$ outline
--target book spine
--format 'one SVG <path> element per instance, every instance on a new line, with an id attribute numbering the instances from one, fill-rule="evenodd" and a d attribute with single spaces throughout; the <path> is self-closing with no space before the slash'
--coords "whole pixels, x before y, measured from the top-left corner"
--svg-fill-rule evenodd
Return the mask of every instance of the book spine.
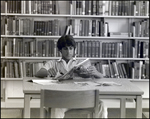
<path id="1" fill-rule="evenodd" d="M 118 15 L 119 7 L 119 3 L 118 2 L 120 1 L 115 1 L 115 7 L 116 5 L 115 10 L 115 15 L 118 16 L 119 14 Z"/>
<path id="2" fill-rule="evenodd" d="M 88 54 L 87 49 L 88 49 L 87 45 L 87 41 L 84 41 L 84 57 L 87 57 L 88 56 L 87 52 Z"/>
<path id="3" fill-rule="evenodd" d="M 98 54 L 100 54 L 99 50 L 100 46 L 99 41 L 95 41 L 95 57 L 100 57 L 100 55 Z"/>
<path id="4" fill-rule="evenodd" d="M 27 1 L 30 3 L 28 5 L 29 9 L 29 13 L 30 15 L 32 11 L 31 10 L 31 0 Z"/>
<path id="5" fill-rule="evenodd" d="M 121 63 L 121 66 L 123 70 L 124 77 L 127 78 L 128 78 L 127 73 L 125 68 L 124 63 Z"/>
<path id="6" fill-rule="evenodd" d="M 106 1 L 102 1 L 102 15 L 105 15 L 106 7 Z"/>
<path id="7" fill-rule="evenodd" d="M 8 11 L 8 9 L 7 5 L 8 7 L 8 1 L 6 0 L 5 3 L 5 13 L 8 13 L 7 9 Z"/>
<path id="8" fill-rule="evenodd" d="M 96 36 L 96 20 L 92 20 L 92 36 Z"/>
<path id="9" fill-rule="evenodd" d="M 93 0 L 92 5 L 92 15 L 96 15 L 96 0 Z"/>
<path id="10" fill-rule="evenodd" d="M 145 1 L 145 16 L 149 16 L 149 1 Z"/>
<path id="11" fill-rule="evenodd" d="M 83 0 L 82 3 L 82 15 L 85 15 L 85 0 Z"/>
<path id="12" fill-rule="evenodd" d="M 84 57 L 85 49 L 84 50 L 85 46 L 84 41 L 82 41 L 81 44 L 81 49 L 82 53 L 81 51 L 81 57 Z"/>
<path id="13" fill-rule="evenodd" d="M 108 5 L 109 3 L 108 10 L 108 15 L 111 16 L 111 14 L 112 10 L 111 12 L 112 8 L 111 9 L 112 5 L 112 1 L 107 1 L 109 2 Z"/>
<path id="14" fill-rule="evenodd" d="M 110 71 L 110 77 L 113 78 L 114 77 L 113 72 L 111 65 L 110 60 L 108 60 L 108 63 Z"/>
<path id="15" fill-rule="evenodd" d="M 142 69 L 143 61 L 139 61 L 139 79 L 143 78 L 142 77 Z"/>
<path id="16" fill-rule="evenodd" d="M 8 32 L 8 19 L 9 18 L 5 17 L 5 35 L 9 35 Z"/>
<path id="17" fill-rule="evenodd" d="M 149 58 L 149 44 L 150 43 L 146 42 L 145 47 L 145 55 L 146 53 L 145 58 Z"/>
<path id="18" fill-rule="evenodd" d="M 69 12 L 70 10 L 70 15 L 73 15 L 73 1 L 71 0 L 69 2 L 70 8 Z"/>
<path id="19" fill-rule="evenodd" d="M 76 15 L 76 0 L 75 1 L 73 0 L 72 3 L 72 15 Z"/>

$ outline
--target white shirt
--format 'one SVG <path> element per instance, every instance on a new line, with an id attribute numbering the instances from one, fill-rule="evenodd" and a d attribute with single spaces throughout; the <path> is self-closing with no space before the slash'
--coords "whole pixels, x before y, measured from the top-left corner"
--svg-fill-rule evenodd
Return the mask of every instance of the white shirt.
<path id="1" fill-rule="evenodd" d="M 76 65 L 82 61 L 84 60 L 78 60 L 80 59 L 73 58 L 70 60 L 69 61 L 67 64 L 66 61 L 61 58 L 62 59 L 56 60 L 51 60 L 45 63 L 45 66 L 44 64 L 42 68 L 46 68 L 44 69 L 48 70 L 52 68 L 56 71 L 54 72 L 57 72 L 56 76 L 59 72 L 59 74 L 64 74 L 71 69 Z"/>

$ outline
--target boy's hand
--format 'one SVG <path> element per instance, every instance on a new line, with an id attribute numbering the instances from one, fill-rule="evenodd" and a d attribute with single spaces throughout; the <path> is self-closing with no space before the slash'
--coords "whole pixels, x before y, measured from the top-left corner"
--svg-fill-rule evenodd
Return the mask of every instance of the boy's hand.
<path id="1" fill-rule="evenodd" d="M 74 71 L 74 72 L 78 74 L 80 76 L 84 78 L 88 78 L 89 76 L 89 72 L 88 74 L 87 68 L 85 68 L 82 66 L 78 67 L 76 68 L 75 66 Z"/>
<path id="2" fill-rule="evenodd" d="M 86 77 L 85 78 L 93 76 L 99 78 L 103 77 L 103 74 L 102 74 L 96 70 L 95 66 L 90 66 L 87 68 L 83 68 L 85 67 L 81 66 L 77 68 L 73 71 L 76 73 L 80 76 L 82 77 Z"/>
<path id="3" fill-rule="evenodd" d="M 90 76 L 93 76 L 97 78 L 102 78 L 103 76 L 104 75 L 97 71 L 98 70 L 94 67 L 96 66 L 91 66 L 87 68 L 88 72 Z"/>
<path id="4" fill-rule="evenodd" d="M 97 75 L 97 73 L 99 73 L 94 66 L 91 66 L 87 68 L 87 70 L 90 76 L 91 75 Z"/>
<path id="5" fill-rule="evenodd" d="M 51 77 L 52 75 L 52 77 L 56 76 L 56 71 L 52 68 L 51 67 L 48 71 L 49 76 Z"/>

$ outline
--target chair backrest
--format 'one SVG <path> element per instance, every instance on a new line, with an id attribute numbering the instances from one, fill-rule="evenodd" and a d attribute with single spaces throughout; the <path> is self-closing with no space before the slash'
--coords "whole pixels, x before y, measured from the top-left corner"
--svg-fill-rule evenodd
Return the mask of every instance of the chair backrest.
<path id="1" fill-rule="evenodd" d="M 65 91 L 55 90 L 41 89 L 41 108 L 45 107 L 56 108 L 72 108 L 70 109 L 79 108 L 96 108 L 97 105 L 98 107 L 99 99 L 99 90 L 86 90 L 70 91 Z"/>

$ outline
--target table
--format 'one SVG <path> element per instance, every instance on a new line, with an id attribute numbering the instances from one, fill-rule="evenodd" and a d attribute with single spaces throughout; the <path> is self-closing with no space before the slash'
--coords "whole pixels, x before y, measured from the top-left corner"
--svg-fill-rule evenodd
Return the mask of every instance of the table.
<path id="1" fill-rule="evenodd" d="M 136 99 L 136 117 L 138 118 L 142 118 L 142 96 L 144 93 L 144 92 L 127 79 L 80 79 L 66 80 L 59 83 L 48 85 L 42 85 L 31 82 L 28 81 L 32 79 L 27 77 L 23 79 L 23 83 L 24 101 L 24 118 L 30 118 L 30 100 L 34 98 L 39 98 L 40 100 L 40 90 L 43 88 L 47 89 L 64 90 L 73 90 L 95 89 L 99 89 L 100 93 L 100 99 L 120 99 L 121 117 L 121 118 L 125 118 L 126 110 L 125 103 L 126 105 L 126 100 L 127 98 L 132 99 Z M 114 85 L 108 86 L 98 86 L 92 85 L 94 86 L 88 85 L 80 85 L 73 83 L 75 81 L 91 81 L 91 82 L 95 81 L 99 83 L 104 82 L 113 82 L 121 84 L 121 86 Z M 47 80 L 46 78 L 45 80 Z"/>

